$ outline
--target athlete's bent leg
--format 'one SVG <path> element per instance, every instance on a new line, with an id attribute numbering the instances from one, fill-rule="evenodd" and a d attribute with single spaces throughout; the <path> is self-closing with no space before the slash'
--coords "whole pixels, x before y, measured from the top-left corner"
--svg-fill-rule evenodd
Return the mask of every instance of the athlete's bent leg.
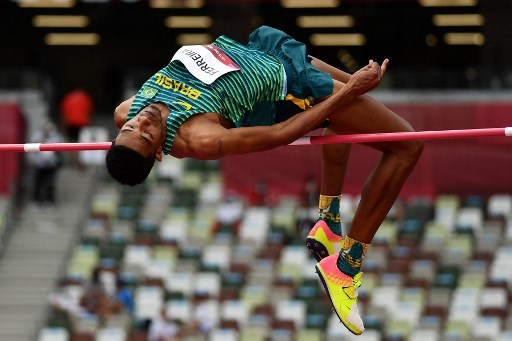
<path id="1" fill-rule="evenodd" d="M 319 213 L 317 221 L 309 233 L 306 239 L 306 245 L 311 253 L 318 262 L 324 258 L 340 250 L 342 242 L 342 228 L 340 212 L 340 203 L 343 184 L 350 152 L 350 144 L 326 144 L 322 146 L 322 177 L 319 202 Z M 329 129 L 325 129 L 323 135 L 327 136 L 337 135 Z"/>
<path id="2" fill-rule="evenodd" d="M 405 181 L 410 174 L 421 154 L 423 143 L 419 141 L 403 141 L 372 143 L 366 145 L 382 152 L 382 157 L 367 180 L 361 195 L 361 200 L 352 221 L 350 230 L 343 242 L 341 253 L 324 258 L 316 267 L 319 276 L 330 298 L 336 313 L 344 325 L 354 334 L 359 334 L 363 332 L 364 328 L 362 320 L 357 311 L 357 289 L 361 284 L 361 275 L 360 270 L 364 256 L 375 234 L 397 197 Z M 404 132 L 413 131 L 412 127 L 404 120 L 383 105 L 368 95 L 358 97 L 351 105 L 334 113 L 330 118 L 330 129 L 338 134 L 395 132 Z M 325 171 L 325 183 L 337 184 L 338 175 L 334 175 L 329 171 Z M 335 81 L 335 92 L 344 84 Z"/>

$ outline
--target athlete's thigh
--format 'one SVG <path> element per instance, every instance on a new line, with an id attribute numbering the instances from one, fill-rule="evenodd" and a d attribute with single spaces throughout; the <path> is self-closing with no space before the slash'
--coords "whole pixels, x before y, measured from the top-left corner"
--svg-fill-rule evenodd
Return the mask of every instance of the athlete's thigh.
<path id="1" fill-rule="evenodd" d="M 391 132 L 409 132 L 413 131 L 412 126 L 405 120 L 396 114 L 380 102 L 368 95 L 364 95 L 358 97 L 349 105 L 339 109 L 330 116 L 330 123 L 329 128 L 333 131 L 339 134 L 374 133 Z M 400 147 L 404 143 L 396 142 L 369 143 L 369 145 L 377 149 L 383 150 L 391 148 Z M 343 84 L 335 81 L 335 91 Z"/>

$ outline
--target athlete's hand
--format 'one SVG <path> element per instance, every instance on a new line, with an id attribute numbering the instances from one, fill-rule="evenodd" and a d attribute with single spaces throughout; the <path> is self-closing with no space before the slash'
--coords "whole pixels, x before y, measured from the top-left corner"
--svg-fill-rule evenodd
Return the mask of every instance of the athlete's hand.
<path id="1" fill-rule="evenodd" d="M 372 90 L 377 87 L 380 82 L 386 71 L 389 60 L 385 59 L 381 65 L 380 65 L 372 60 L 370 60 L 368 64 L 353 74 L 347 84 L 356 96 L 364 94 Z"/>

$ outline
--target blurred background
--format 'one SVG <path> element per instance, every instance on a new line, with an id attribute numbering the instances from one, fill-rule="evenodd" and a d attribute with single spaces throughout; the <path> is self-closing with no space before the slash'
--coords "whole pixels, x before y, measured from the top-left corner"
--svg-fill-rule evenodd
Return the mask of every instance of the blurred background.
<path id="1" fill-rule="evenodd" d="M 505 137 L 428 141 L 423 156 L 377 234 L 363 266 L 364 275 L 359 304 L 368 331 L 354 339 L 336 319 L 314 271 L 314 261 L 304 246 L 304 239 L 316 219 L 321 167 L 320 146 L 284 147 L 271 151 L 213 161 L 167 159 L 157 165 L 145 184 L 128 188 L 117 185 L 104 172 L 104 151 L 52 153 L 0 153 L 0 340 L 75 341 L 171 340 L 204 341 L 315 341 L 319 340 L 446 341 L 512 341 L 512 166 L 511 141 Z M 351 74 L 372 59 L 391 61 L 383 82 L 371 93 L 420 131 L 503 127 L 511 125 L 512 96 L 512 0 L 0 0 L 0 143 L 51 142 L 106 142 L 116 135 L 111 113 L 121 101 L 133 95 L 147 78 L 166 64 L 179 46 L 208 43 L 223 34 L 245 43 L 250 32 L 260 25 L 275 26 L 307 44 L 309 53 Z M 349 229 L 363 183 L 380 155 L 357 144 L 352 151 L 341 207 L 344 233 Z M 155 336 L 158 330 L 165 331 L 166 338 Z"/>

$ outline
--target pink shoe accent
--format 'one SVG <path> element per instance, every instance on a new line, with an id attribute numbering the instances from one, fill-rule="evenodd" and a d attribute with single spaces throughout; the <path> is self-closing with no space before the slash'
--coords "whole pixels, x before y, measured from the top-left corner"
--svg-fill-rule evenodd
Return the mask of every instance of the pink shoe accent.
<path id="1" fill-rule="evenodd" d="M 334 243 L 338 242 L 342 243 L 342 237 L 333 233 L 324 220 L 319 220 L 311 230 L 308 235 L 309 236 L 314 236 L 319 228 L 322 228 L 327 237 L 330 242 Z"/>
<path id="2" fill-rule="evenodd" d="M 338 269 L 337 264 L 337 260 L 340 254 L 335 254 L 325 258 L 319 262 L 318 266 L 322 269 L 325 276 L 329 278 L 329 280 L 333 282 L 337 285 L 344 286 L 350 286 L 353 282 L 353 278 L 343 273 Z"/>

